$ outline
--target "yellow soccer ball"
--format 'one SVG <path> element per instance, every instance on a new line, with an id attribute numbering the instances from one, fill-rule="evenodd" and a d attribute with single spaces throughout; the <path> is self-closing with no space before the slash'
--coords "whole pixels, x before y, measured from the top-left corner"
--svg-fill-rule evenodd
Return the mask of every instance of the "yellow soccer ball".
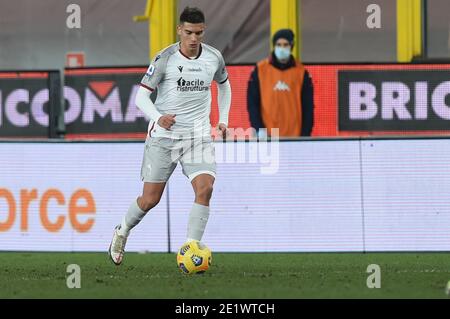
<path id="1" fill-rule="evenodd" d="M 211 265 L 212 257 L 211 250 L 207 246 L 202 243 L 198 241 L 194 240 L 186 243 L 182 245 L 177 254 L 177 263 L 178 267 L 183 273 L 188 274 L 203 273 L 208 270 Z"/>

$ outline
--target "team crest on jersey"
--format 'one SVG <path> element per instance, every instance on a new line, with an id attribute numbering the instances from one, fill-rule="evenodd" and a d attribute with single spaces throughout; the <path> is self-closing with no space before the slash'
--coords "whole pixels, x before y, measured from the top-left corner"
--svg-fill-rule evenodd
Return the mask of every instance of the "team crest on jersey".
<path id="1" fill-rule="evenodd" d="M 152 76 L 155 70 L 155 69 L 154 65 L 150 65 L 146 73 L 147 73 L 148 76 Z"/>

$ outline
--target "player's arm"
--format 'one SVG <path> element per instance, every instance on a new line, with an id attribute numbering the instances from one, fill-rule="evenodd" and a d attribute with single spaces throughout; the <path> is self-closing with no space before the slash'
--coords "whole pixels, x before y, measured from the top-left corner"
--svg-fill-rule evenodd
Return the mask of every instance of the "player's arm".
<path id="1" fill-rule="evenodd" d="M 140 86 L 136 95 L 135 103 L 138 107 L 147 117 L 156 122 L 160 126 L 166 129 L 170 129 L 170 128 L 175 122 L 175 114 L 169 114 L 163 115 L 159 113 L 159 112 L 150 98 L 151 92 L 149 89 L 143 86 Z"/>
<path id="2" fill-rule="evenodd" d="M 164 115 L 160 114 L 150 98 L 151 92 L 157 87 L 164 77 L 167 63 L 167 57 L 162 57 L 159 53 L 152 62 L 146 72 L 146 73 L 141 81 L 140 86 L 137 93 L 135 102 L 138 107 L 147 117 L 156 122 L 159 126 L 169 130 L 171 126 L 175 123 L 175 114 L 166 114 Z"/>
<path id="3" fill-rule="evenodd" d="M 231 103 L 231 86 L 229 81 L 228 78 L 225 82 L 218 84 L 218 96 L 219 118 L 219 124 L 224 124 L 227 128 L 228 124 L 228 120 Z"/>
<path id="4" fill-rule="evenodd" d="M 218 83 L 218 97 L 219 119 L 219 123 L 217 128 L 222 136 L 223 139 L 226 139 L 228 132 L 228 120 L 229 112 L 231 104 L 231 87 L 228 79 L 222 83 Z"/>
<path id="5" fill-rule="evenodd" d="M 219 121 L 218 128 L 221 133 L 223 138 L 226 138 L 227 134 L 228 119 L 231 102 L 231 87 L 228 75 L 223 57 L 220 54 L 218 68 L 215 74 L 214 79 L 217 83 L 218 87 L 218 97 L 219 117 Z"/>
<path id="6" fill-rule="evenodd" d="M 150 98 L 151 92 L 150 90 L 142 86 L 140 86 L 137 92 L 135 102 L 138 107 L 147 117 L 156 122 L 158 122 L 158 121 L 162 115 L 158 111 L 153 103 Z"/>

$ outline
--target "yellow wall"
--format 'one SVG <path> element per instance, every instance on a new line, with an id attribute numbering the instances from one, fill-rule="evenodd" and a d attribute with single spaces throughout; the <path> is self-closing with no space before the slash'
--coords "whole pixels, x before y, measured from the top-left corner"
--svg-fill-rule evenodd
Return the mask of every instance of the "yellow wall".
<path id="1" fill-rule="evenodd" d="M 176 16 L 177 4 L 178 0 L 147 0 L 147 3 L 144 15 L 134 17 L 134 21 L 138 22 L 145 21 L 149 21 L 149 59 L 151 60 L 156 54 L 158 52 L 164 48 L 176 42 L 176 28 L 177 20 Z"/>
<path id="2" fill-rule="evenodd" d="M 294 57 L 299 57 L 301 50 L 301 38 L 298 26 L 297 11 L 298 0 L 271 0 L 271 37 L 270 42 L 272 48 L 272 37 L 279 29 L 288 28 L 292 29 L 295 35 L 295 45 L 293 53 Z"/>
<path id="3" fill-rule="evenodd" d="M 421 0 L 397 0 L 397 62 L 410 62 L 414 56 L 422 55 L 422 5 Z"/>

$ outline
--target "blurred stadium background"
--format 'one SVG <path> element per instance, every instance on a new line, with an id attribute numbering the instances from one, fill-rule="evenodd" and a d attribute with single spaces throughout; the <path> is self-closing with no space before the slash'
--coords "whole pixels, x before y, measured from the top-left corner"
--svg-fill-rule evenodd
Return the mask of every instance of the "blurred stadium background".
<path id="1" fill-rule="evenodd" d="M 236 143 L 217 143 L 218 176 L 212 201 L 212 215 L 203 239 L 214 252 L 361 252 L 450 252 L 450 32 L 450 2 L 446 0 L 138 0 L 129 1 L 109 0 L 5 0 L 0 3 L 0 252 L 106 252 L 115 225 L 141 190 L 139 175 L 147 121 L 134 104 L 137 87 L 155 52 L 176 41 L 175 27 L 179 13 L 185 6 L 196 6 L 205 11 L 207 27 L 205 42 L 221 50 L 228 66 L 233 93 L 229 127 L 244 129 L 236 136 Z M 315 120 L 312 138 L 282 139 L 276 145 L 249 140 L 245 132 L 250 127 L 246 98 L 247 82 L 254 64 L 269 55 L 272 35 L 277 29 L 291 27 L 296 33 L 295 55 L 303 61 L 313 80 L 314 88 Z M 175 252 L 184 241 L 188 214 L 193 198 L 190 184 L 177 168 L 160 203 L 135 230 L 126 248 L 130 252 Z M 450 275 L 443 265 L 449 261 L 446 253 L 421 264 L 407 255 L 397 254 L 390 261 L 407 259 L 408 271 L 424 276 L 425 270 L 436 270 L 431 286 L 422 287 L 425 294 L 441 293 Z M 81 7 L 81 28 L 68 28 L 65 23 L 70 14 L 65 10 L 73 2 Z M 367 28 L 368 7 L 373 2 L 381 7 L 381 28 Z M 370 92 L 374 93 L 373 103 L 354 114 L 351 106 Z M 216 90 L 213 86 L 212 126 L 218 121 Z M 316 266 L 324 262 L 321 255 L 307 255 L 319 263 L 308 268 L 312 277 Z M 308 296 L 309 290 L 293 290 L 283 296 Z M 345 272 L 360 255 L 346 255 Z M 326 263 L 332 268 L 341 265 L 334 254 Z M 70 255 L 52 254 L 48 261 L 59 256 L 70 264 Z M 291 265 L 296 255 L 286 255 L 284 265 Z M 409 296 L 403 286 L 398 292 L 388 296 Z M 7 297 L 16 296 L 12 287 L 2 294 Z M 380 257 L 387 268 L 391 265 L 388 257 Z M 268 293 L 249 296 L 266 297 L 274 296 Z M 365 268 L 361 268 L 362 280 L 364 285 Z M 18 264 L 28 259 L 17 256 Z M 257 264 L 266 262 L 263 254 Z M 248 156 L 257 153 L 255 162 Z"/>

